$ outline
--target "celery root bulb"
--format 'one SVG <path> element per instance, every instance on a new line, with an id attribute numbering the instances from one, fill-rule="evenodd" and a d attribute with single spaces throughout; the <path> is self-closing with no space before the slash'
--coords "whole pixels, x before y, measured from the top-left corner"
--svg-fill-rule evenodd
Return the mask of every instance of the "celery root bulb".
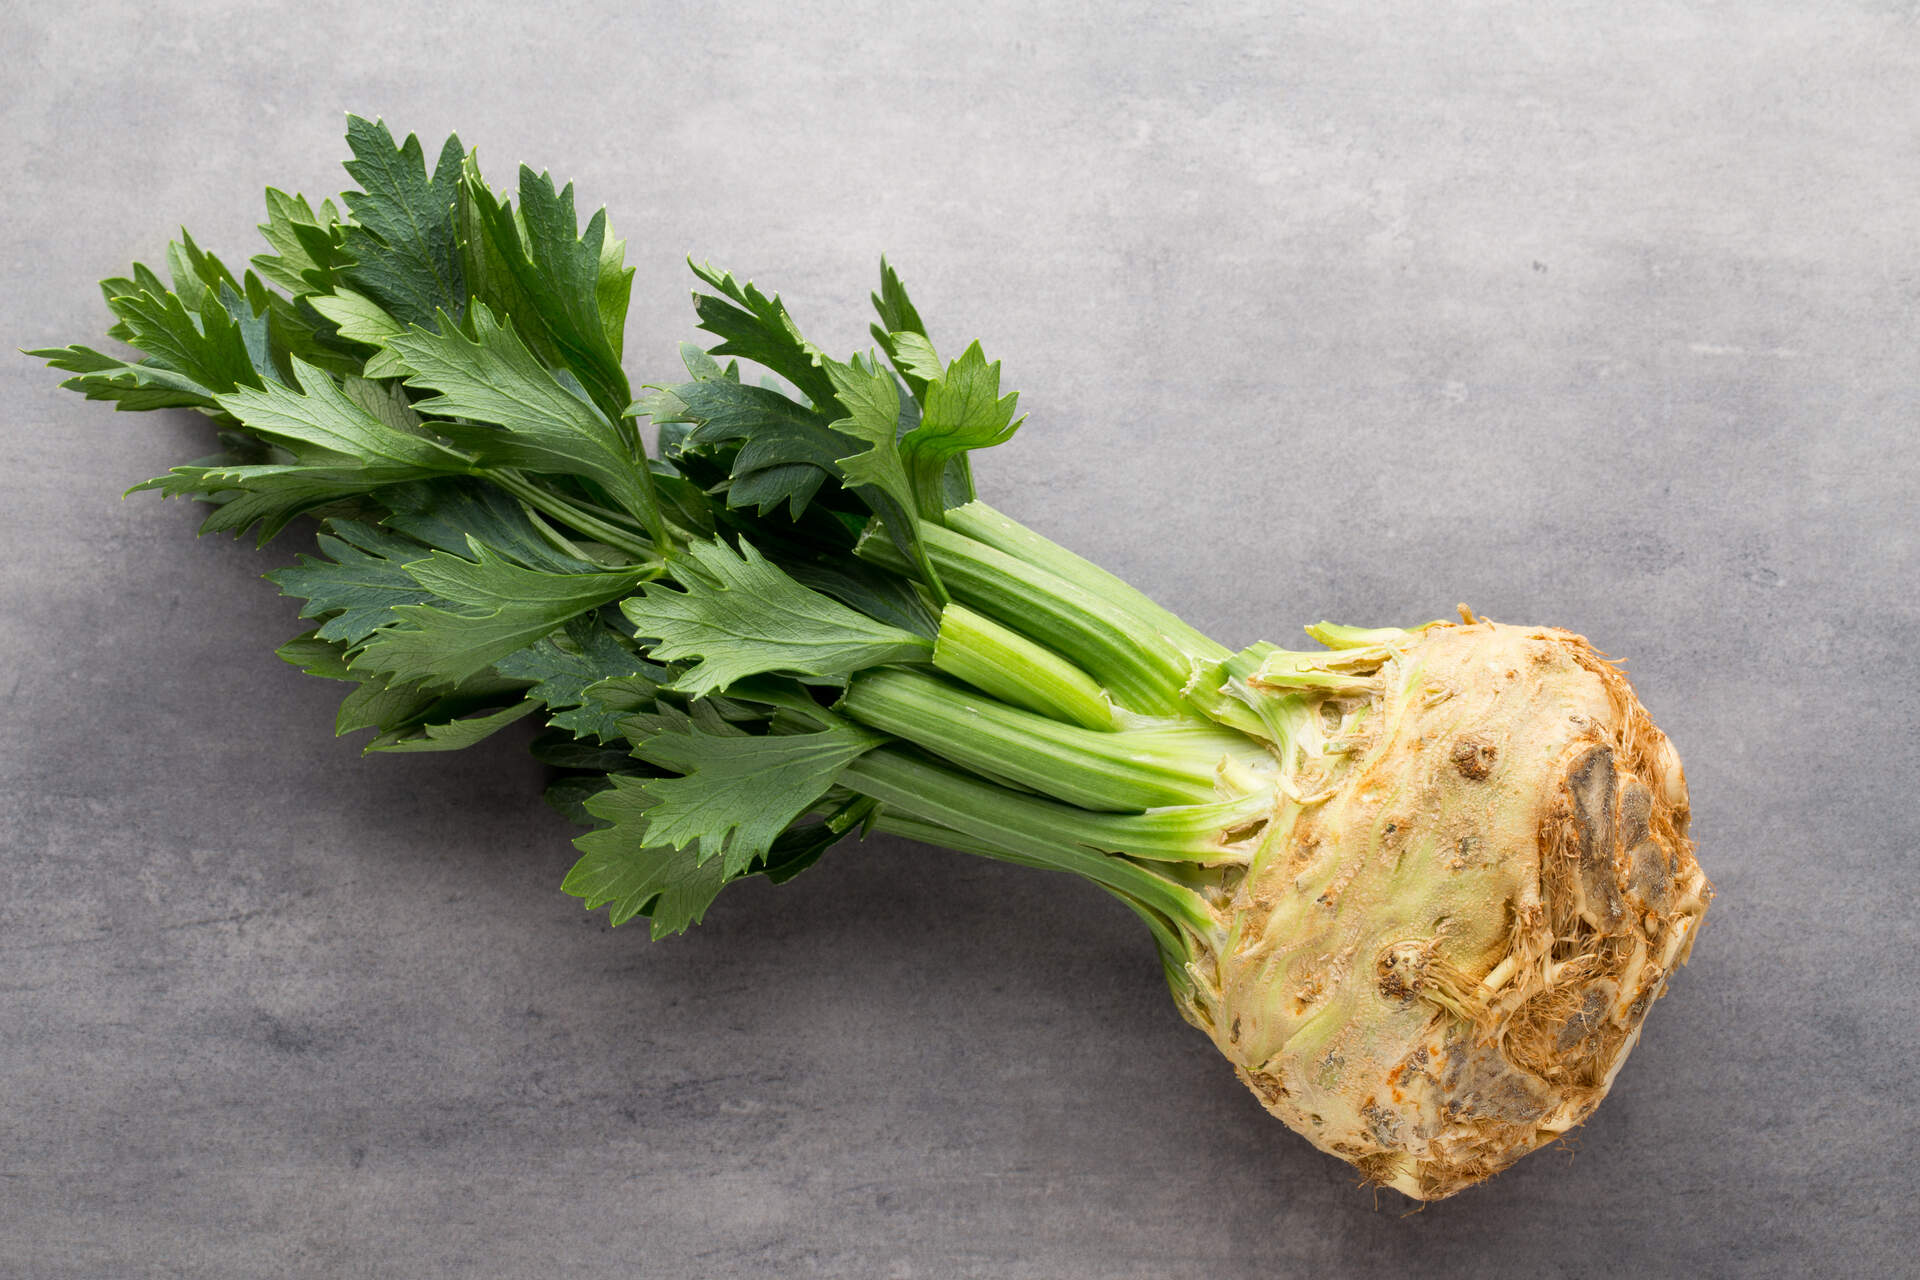
<path id="1" fill-rule="evenodd" d="M 1277 810 L 1244 873 L 1220 884 L 1216 944 L 1194 954 L 1186 1015 L 1209 1034 L 1270 1112 L 1374 1181 L 1421 1199 L 1439 1199 L 1492 1174 L 1586 1119 L 1604 1096 L 1671 972 L 1685 959 L 1711 893 L 1688 840 L 1688 798 L 1679 758 L 1616 668 L 1581 638 L 1562 631 L 1473 622 L 1433 627 L 1384 648 L 1367 690 L 1318 698 L 1317 741 L 1303 742 L 1291 781 L 1300 799 Z"/>

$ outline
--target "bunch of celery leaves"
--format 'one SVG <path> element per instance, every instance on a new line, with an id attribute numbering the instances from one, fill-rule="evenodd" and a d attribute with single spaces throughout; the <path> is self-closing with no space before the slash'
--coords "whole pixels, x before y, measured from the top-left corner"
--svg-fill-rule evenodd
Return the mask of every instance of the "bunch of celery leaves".
<path id="1" fill-rule="evenodd" d="M 621 921 L 645 915 L 656 938 L 696 923 L 726 883 L 755 874 L 784 882 L 852 831 L 878 829 L 989 857 L 1081 874 L 1125 900 L 1151 926 L 1176 989 L 1190 934 L 1210 924 L 1200 869 L 1217 834 L 1262 812 L 1261 788 L 1222 788 L 1222 770 L 1263 764 L 1258 709 L 1223 694 L 1261 653 L 1231 654 L 1118 580 L 976 501 L 967 456 L 1015 433 L 1015 401 L 976 344 L 943 361 L 896 275 L 883 263 L 872 352 L 838 361 L 807 342 L 779 301 L 722 271 L 699 267 L 698 323 L 717 343 L 682 347 L 686 378 L 635 393 L 621 362 L 632 271 L 600 212 L 580 228 L 569 187 L 522 167 L 515 201 L 488 188 L 471 153 L 450 137 L 431 168 L 417 140 L 352 117 L 345 207 L 268 190 L 265 253 L 240 277 L 185 235 L 168 249 L 169 282 L 144 266 L 102 284 L 129 361 L 81 345 L 31 352 L 74 376 L 63 385 L 126 410 L 194 408 L 214 421 L 222 450 L 136 487 L 211 503 L 203 530 L 269 537 L 311 527 L 315 552 L 269 576 L 315 625 L 278 651 L 309 673 L 348 684 L 336 731 L 373 731 L 368 751 L 464 748 L 529 715 L 545 721 L 532 749 L 555 773 L 549 800 L 589 830 L 564 888 Z M 642 422 L 659 426 L 650 457 Z"/>

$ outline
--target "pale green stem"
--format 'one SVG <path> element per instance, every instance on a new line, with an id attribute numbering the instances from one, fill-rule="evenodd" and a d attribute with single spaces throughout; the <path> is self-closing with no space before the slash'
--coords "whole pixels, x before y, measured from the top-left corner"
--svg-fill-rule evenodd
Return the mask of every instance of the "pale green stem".
<path id="1" fill-rule="evenodd" d="M 1110 730 L 1116 727 L 1113 708 L 1103 689 L 1090 676 L 1046 648 L 964 606 L 950 603 L 943 609 L 932 665 L 1006 702 L 1055 718 L 1097 730 Z"/>

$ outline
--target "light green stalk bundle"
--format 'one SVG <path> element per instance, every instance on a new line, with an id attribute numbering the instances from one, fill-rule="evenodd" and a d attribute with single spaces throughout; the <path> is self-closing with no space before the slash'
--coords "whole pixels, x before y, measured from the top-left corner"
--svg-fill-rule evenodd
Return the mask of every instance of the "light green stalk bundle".
<path id="1" fill-rule="evenodd" d="M 430 170 L 418 142 L 354 118 L 345 208 L 269 191 L 266 253 L 241 277 L 185 237 L 169 251 L 170 282 L 144 267 L 102 284 L 130 359 L 79 346 L 33 352 L 75 376 L 63 385 L 126 409 L 191 408 L 215 420 L 223 451 L 139 486 L 211 504 L 203 530 L 272 536 L 312 519 L 316 554 L 270 576 L 315 625 L 279 651 L 311 674 L 349 683 L 336 731 L 373 730 L 369 751 L 454 750 L 537 714 L 536 755 L 557 771 L 548 799 L 591 830 L 563 887 L 619 923 L 647 916 L 655 938 L 687 928 L 736 879 L 791 879 L 848 834 L 880 830 L 1007 862 L 1076 874 L 1114 894 L 1149 927 L 1181 1013 L 1209 1035 L 1270 1112 L 1371 1180 L 1425 1200 L 1452 1194 L 1571 1129 L 1597 1106 L 1696 932 L 1711 891 L 1694 859 L 1680 762 L 1616 668 L 1577 635 L 1477 621 L 1374 630 L 1318 625 L 1315 651 L 1223 647 L 1119 580 L 976 500 L 968 453 L 1009 439 L 1023 422 L 977 343 L 943 360 L 895 273 L 883 266 L 872 352 L 838 361 L 806 341 L 778 298 L 707 267 L 695 310 L 715 346 L 682 348 L 687 374 L 636 400 L 622 363 L 630 272 L 601 212 L 580 227 L 571 190 L 522 168 L 516 209 L 453 138 Z M 641 419 L 659 425 L 660 449 L 648 456 Z M 742 358 L 781 380 L 744 380 Z"/>

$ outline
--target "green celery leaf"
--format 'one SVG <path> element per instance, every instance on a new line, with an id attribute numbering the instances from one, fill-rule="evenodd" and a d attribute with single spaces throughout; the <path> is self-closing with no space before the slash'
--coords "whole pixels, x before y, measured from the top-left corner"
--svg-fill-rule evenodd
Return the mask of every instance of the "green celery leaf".
<path id="1" fill-rule="evenodd" d="M 275 382 L 217 397 L 217 403 L 256 436 L 288 450 L 294 462 L 251 465 L 225 464 L 182 467 L 135 487 L 133 491 L 156 490 L 167 496 L 197 496 L 219 504 L 201 530 L 242 532 L 257 522 L 264 542 L 297 515 L 330 502 L 359 497 L 379 488 L 470 467 L 466 458 L 423 436 L 395 428 L 354 401 L 324 372 L 294 357 L 289 362 L 298 390 Z"/>
<path id="2" fill-rule="evenodd" d="M 615 502 L 653 531 L 656 544 L 668 543 L 649 475 L 618 427 L 588 401 L 570 392 L 529 350 L 510 325 L 499 322 L 483 305 L 475 305 L 471 318 L 475 337 L 472 341 L 449 325 L 439 334 L 418 328 L 389 340 L 389 347 L 413 373 L 406 385 L 437 391 L 438 395 L 415 405 L 423 413 L 459 416 L 473 422 L 436 421 L 435 428 L 476 455 L 481 464 L 588 477 L 601 485 Z"/>
<path id="3" fill-rule="evenodd" d="M 754 870 L 776 885 L 785 883 L 816 863 L 823 854 L 845 836 L 845 831 L 836 831 L 822 823 L 792 825 L 777 837 L 767 855 Z"/>
<path id="4" fill-rule="evenodd" d="M 125 332 L 124 340 L 148 354 L 158 365 L 181 374 L 216 393 L 262 386 L 243 334 L 226 308 L 215 305 L 196 315 L 176 293 L 143 291 L 113 298 L 111 305 Z"/>
<path id="5" fill-rule="evenodd" d="M 880 318 L 880 328 L 887 332 L 910 332 L 926 338 L 927 331 L 898 274 L 883 255 L 881 261 L 882 286 L 879 292 L 870 295 L 870 300 Z"/>
<path id="6" fill-rule="evenodd" d="M 797 520 L 827 478 L 840 479 L 838 461 L 855 442 L 831 429 L 824 416 L 778 392 L 721 378 L 676 385 L 668 390 L 672 405 L 655 401 L 656 421 L 676 420 L 695 424 L 682 440 L 682 451 L 703 451 L 736 441 L 742 442 L 732 464 L 727 500 L 730 507 L 754 507 L 763 515 L 785 501 Z"/>
<path id="7" fill-rule="evenodd" d="M 732 361 L 723 367 L 704 349 L 693 343 L 683 341 L 678 348 L 684 365 L 694 380 L 701 381 L 725 379 L 736 383 L 740 381 L 738 361 Z"/>
<path id="8" fill-rule="evenodd" d="M 169 349 L 154 352 L 164 364 L 183 369 L 197 363 L 196 377 L 204 377 L 217 365 L 229 361 L 238 372 L 232 341 L 236 332 L 253 373 L 270 377 L 275 373 L 267 349 L 267 324 L 262 313 L 270 291 L 249 273 L 244 285 L 216 256 L 203 251 L 183 228 L 179 240 L 169 243 L 167 252 L 171 289 L 151 288 L 152 273 L 136 264 L 134 281 L 121 281 L 108 302 L 122 323 L 117 328 L 131 340 L 152 329 L 151 338 Z M 169 300 L 198 319 L 198 327 L 183 324 L 179 316 L 153 313 L 157 301 L 162 311 L 170 311 Z M 235 376 L 234 385 L 258 385 L 257 379 Z M 147 341 L 135 343 L 150 350 Z"/>
<path id="9" fill-rule="evenodd" d="M 778 297 L 768 298 L 755 287 L 709 265 L 691 265 L 698 276 L 724 296 L 695 294 L 695 305 L 701 328 L 723 339 L 710 351 L 715 355 L 732 355 L 752 360 L 794 384 L 822 413 L 835 414 L 834 386 L 819 363 L 822 353 L 803 338 Z"/>
<path id="10" fill-rule="evenodd" d="M 349 672 L 362 678 L 361 687 L 344 699 L 335 723 L 337 735 L 365 728 L 377 729 L 376 736 L 366 743 L 362 752 L 450 750 L 472 745 L 538 708 L 522 696 L 522 683 L 487 674 L 473 678 L 448 691 L 437 691 L 414 684 L 390 684 L 379 677 Z"/>
<path id="11" fill-rule="evenodd" d="M 877 622 L 816 591 L 800 585 L 742 540 L 737 551 L 720 541 L 692 542 L 687 553 L 700 572 L 681 571 L 681 591 L 656 583 L 621 605 L 640 636 L 655 641 L 651 655 L 662 661 L 701 658 L 672 687 L 695 697 L 704 697 L 745 676 L 777 671 L 836 678 L 887 662 L 925 662 L 931 653 L 927 640 L 909 631 Z"/>
<path id="12" fill-rule="evenodd" d="M 609 924 L 617 926 L 637 916 L 651 916 L 651 936 L 657 940 L 698 923 L 724 884 L 742 877 L 727 875 L 720 859 L 699 862 L 692 851 L 646 846 L 641 837 L 651 801 L 635 780 L 615 776 L 563 778 L 548 789 L 549 803 L 578 822 L 603 824 L 602 829 L 574 841 L 583 853 L 563 882 L 563 891 L 583 899 L 588 910 L 609 906 Z M 775 883 L 785 883 L 818 860 L 842 836 L 821 823 L 792 826 L 775 838 L 768 853 L 743 874 L 762 874 Z"/>
<path id="13" fill-rule="evenodd" d="M 468 293 L 455 236 L 453 213 L 465 152 L 456 136 L 448 137 L 432 174 L 428 174 L 421 145 L 413 134 L 397 145 L 385 123 L 349 115 L 347 141 L 355 157 L 344 166 L 361 188 L 342 197 L 355 222 L 344 228 L 344 248 L 355 264 L 342 273 L 349 284 L 403 323 L 434 327 L 442 311 L 458 319 L 466 307 Z"/>
<path id="14" fill-rule="evenodd" d="M 183 466 L 133 487 L 128 492 L 155 491 L 166 497 L 198 497 L 215 505 L 200 527 L 201 534 L 228 532 L 237 535 L 258 524 L 261 544 L 276 535 L 293 519 L 320 506 L 361 497 L 374 489 L 418 476 L 416 469 L 267 464 L 251 465 L 216 464 Z"/>
<path id="15" fill-rule="evenodd" d="M 420 417 L 413 409 L 404 389 L 395 383 L 370 380 L 355 374 L 341 378 L 341 389 L 348 399 L 372 416 L 394 429 L 409 434 L 428 435 Z"/>
<path id="16" fill-rule="evenodd" d="M 727 505 L 736 508 L 751 508 L 759 515 L 765 516 L 784 503 L 788 505 L 792 516 L 797 519 L 821 487 L 826 475 L 816 467 L 801 463 L 786 463 L 746 472 L 737 476 L 726 488 Z"/>
<path id="17" fill-rule="evenodd" d="M 341 219 L 331 200 L 323 200 L 317 211 L 303 196 L 268 187 L 266 197 L 268 221 L 258 228 L 274 252 L 255 256 L 250 262 L 268 280 L 295 295 L 334 288 L 334 272 L 350 262 L 335 241 L 335 231 Z"/>
<path id="18" fill-rule="evenodd" d="M 645 814 L 644 839 L 648 845 L 696 846 L 698 861 L 720 860 L 728 877 L 742 873 L 768 853 L 776 837 L 824 796 L 852 760 L 886 740 L 883 736 L 844 721 L 814 732 L 773 735 L 711 734 L 688 721 L 643 738 L 634 753 L 651 764 L 681 772 L 685 776 L 645 779 L 638 787 L 653 802 Z"/>
<path id="19" fill-rule="evenodd" d="M 881 337 L 880 345 L 914 392 L 917 401 L 924 401 L 928 383 L 941 376 L 944 366 L 930 340 L 917 333 L 904 331 L 882 334 L 876 325 L 869 331 Z"/>
<path id="20" fill-rule="evenodd" d="M 46 361 L 51 367 L 81 375 L 61 382 L 61 388 L 80 392 L 89 400 L 112 401 L 120 411 L 137 411 L 188 406 L 218 411 L 214 392 L 191 378 L 148 361 L 129 363 L 79 344 L 64 348 L 30 349 L 23 354 Z"/>
<path id="21" fill-rule="evenodd" d="M 353 672 L 348 673 L 359 679 L 359 686 L 345 697 L 336 715 L 335 731 L 337 737 L 368 728 L 377 730 L 376 742 L 388 737 L 397 737 L 420 721 L 440 699 L 440 695 L 422 688 L 416 684 L 391 684 L 381 676 Z"/>
<path id="22" fill-rule="evenodd" d="M 297 388 L 272 383 L 261 389 L 245 389 L 219 397 L 219 404 L 255 434 L 289 449 L 298 463 L 316 466 L 358 466 L 379 477 L 377 483 L 384 484 L 446 472 L 464 472 L 471 467 L 467 458 L 422 435 L 397 429 L 350 399 L 330 375 L 295 357 L 291 362 Z"/>
<path id="23" fill-rule="evenodd" d="M 500 675 L 534 682 L 527 695 L 550 709 L 549 724 L 581 737 L 607 742 L 620 738 L 619 721 L 628 713 L 625 709 L 598 701 L 588 690 L 607 678 L 638 676 L 663 682 L 670 673 L 647 662 L 596 618 L 585 616 L 567 622 L 565 645 L 547 637 L 493 664 Z"/>
<path id="24" fill-rule="evenodd" d="M 589 687 L 586 692 L 592 701 L 609 707 L 625 715 L 649 712 L 654 709 L 660 689 L 671 678 L 672 672 L 666 668 L 657 668 L 648 663 L 646 671 L 658 674 L 644 674 L 604 679 Z"/>
<path id="25" fill-rule="evenodd" d="M 259 285 L 250 298 L 258 310 L 264 313 L 268 335 L 280 373 L 275 377 L 283 383 L 292 380 L 290 357 L 295 356 L 338 377 L 362 376 L 367 362 L 362 347 L 340 337 L 334 324 L 312 307 L 310 294 L 290 301 Z M 257 282 L 257 278 L 250 275 L 248 280 Z"/>
<path id="26" fill-rule="evenodd" d="M 714 502 L 704 488 L 682 472 L 674 462 L 666 459 L 655 459 L 649 464 L 657 497 L 670 522 L 694 536 L 712 537 L 719 531 L 719 521 Z"/>
<path id="27" fill-rule="evenodd" d="M 837 460 L 846 484 L 864 489 L 860 496 L 881 518 L 895 546 L 918 565 L 928 586 L 944 601 L 945 593 L 921 543 L 919 522 L 928 507 L 919 501 L 900 449 L 901 402 L 895 377 L 875 360 L 856 357 L 849 363 L 827 362 L 826 368 L 849 415 L 831 424 L 835 431 L 868 443 L 868 450 Z M 936 517 L 945 511 L 938 505 L 931 508 Z"/>
<path id="28" fill-rule="evenodd" d="M 914 497 L 898 445 L 901 405 L 896 379 L 873 359 L 856 356 L 849 363 L 829 362 L 825 366 L 848 416 L 830 424 L 833 430 L 868 444 L 866 451 L 836 460 L 847 484 L 874 486 L 908 509 L 915 509 Z"/>
<path id="29" fill-rule="evenodd" d="M 204 310 L 203 302 L 208 297 L 216 295 L 223 286 L 236 293 L 240 293 L 240 284 L 229 269 L 214 255 L 202 250 L 183 227 L 180 239 L 168 245 L 168 265 L 175 293 L 194 310 Z"/>
<path id="30" fill-rule="evenodd" d="M 426 605 L 398 606 L 393 611 L 399 621 L 370 635 L 353 657 L 354 671 L 381 674 L 397 684 L 419 682 L 435 689 L 457 684 L 559 628 L 567 620 L 629 592 L 651 572 L 643 569 L 589 573 L 549 573 L 518 566 L 474 539 L 469 544 L 472 561 L 438 551 L 405 567 L 418 584 L 452 605 L 452 609 Z"/>
<path id="31" fill-rule="evenodd" d="M 692 702 L 688 711 L 706 728 L 723 731 L 701 718 L 705 714 L 715 716 L 726 731 L 748 732 L 771 731 L 778 720 L 782 732 L 797 732 L 809 727 L 833 726 L 841 722 L 837 715 L 821 704 L 804 678 L 762 674 L 743 678 L 730 685 L 724 697 L 714 696 Z M 630 732 L 645 726 L 638 738 L 673 727 L 664 720 L 647 720 L 630 715 L 622 727 Z"/>
<path id="32" fill-rule="evenodd" d="M 522 166 L 519 176 L 519 211 L 494 195 L 470 163 L 463 172 L 461 223 L 464 260 L 473 264 L 477 278 L 474 293 L 492 307 L 503 309 L 541 355 L 570 367 L 608 418 L 620 418 L 633 396 L 620 362 L 632 271 L 623 266 L 624 246 L 607 235 L 605 209 L 595 212 L 583 233 L 578 226 L 571 183 L 557 192 L 551 178 Z"/>
<path id="33" fill-rule="evenodd" d="M 401 377 L 408 369 L 394 353 L 385 349 L 386 340 L 406 332 L 406 327 L 369 298 L 350 290 L 342 289 L 331 295 L 315 294 L 308 298 L 309 305 L 336 325 L 341 338 L 380 349 L 367 359 L 363 376 L 370 379 Z"/>
<path id="34" fill-rule="evenodd" d="M 871 334 L 907 383 L 916 400 L 924 400 L 927 383 L 939 374 L 939 364 L 921 318 L 908 296 L 898 275 L 883 256 L 881 260 L 882 289 L 869 297 L 881 320 L 870 328 Z"/>
<path id="35" fill-rule="evenodd" d="M 605 209 L 595 210 L 583 232 L 578 225 L 571 182 L 557 190 L 551 176 L 523 165 L 519 172 L 520 215 L 532 264 L 543 287 L 535 296 L 543 320 L 558 345 L 571 354 L 575 347 L 594 354 L 596 365 L 605 364 L 606 381 L 622 390 L 607 411 L 616 415 L 631 397 L 619 362 L 622 354 L 624 318 L 629 304 L 632 269 L 624 267 L 624 243 L 608 235 Z M 582 373 L 583 382 L 593 381 Z"/>
<path id="36" fill-rule="evenodd" d="M 940 620 L 909 580 L 881 571 L 859 560 L 845 559 L 823 562 L 783 562 L 781 567 L 800 584 L 830 596 L 875 620 L 933 640 L 937 635 Z"/>
<path id="37" fill-rule="evenodd" d="M 597 308 L 616 363 L 622 358 L 624 347 L 624 329 L 631 298 L 631 287 L 636 268 L 625 266 L 625 242 L 605 232 L 601 247 L 599 267 L 595 287 Z"/>
<path id="38" fill-rule="evenodd" d="M 509 203 L 492 191 L 483 178 L 474 153 L 467 154 L 456 199 L 456 234 L 470 296 L 498 315 L 512 319 L 521 337 L 544 365 L 561 368 L 566 362 L 540 320 L 537 303 L 521 284 L 522 275 L 531 277 L 524 243 Z M 497 239 L 490 229 L 489 218 L 501 231 Z"/>
<path id="39" fill-rule="evenodd" d="M 651 768 L 630 755 L 630 745 L 623 740 L 616 746 L 603 745 L 562 730 L 549 729 L 537 734 L 530 746 L 530 751 L 536 760 L 557 769 L 590 771 L 601 773 L 652 773 Z"/>
<path id="40" fill-rule="evenodd" d="M 230 327 L 236 331 L 256 379 L 236 379 L 236 385 L 258 385 L 258 379 L 278 376 L 269 345 L 266 311 L 274 294 L 250 272 L 242 283 L 217 257 L 200 249 L 183 228 L 180 239 L 168 246 L 169 267 L 175 283 L 174 291 L 183 305 L 198 316 L 203 337 L 227 345 L 227 339 L 216 339 L 216 330 Z"/>
<path id="41" fill-rule="evenodd" d="M 573 841 L 582 853 L 561 884 L 564 892 L 583 899 L 588 910 L 609 905 L 609 922 L 616 927 L 641 914 L 651 918 L 651 936 L 656 940 L 697 924 L 728 879 L 721 858 L 700 862 L 693 851 L 650 846 L 644 838 L 647 811 L 655 804 L 637 780 L 611 774 L 609 787 L 583 801 L 584 813 L 606 825 Z"/>
<path id="42" fill-rule="evenodd" d="M 108 308 L 118 314 L 114 307 L 116 299 L 146 293 L 158 297 L 171 292 L 170 286 L 144 264 L 136 262 L 132 265 L 130 277 L 110 277 L 100 280 L 99 286 Z M 115 323 L 107 329 L 106 336 L 119 342 L 128 342 L 133 334 L 124 320 L 117 318 Z"/>
<path id="43" fill-rule="evenodd" d="M 413 752 L 453 750 L 472 745 L 537 709 L 540 704 L 522 697 L 520 681 L 489 676 L 470 681 L 446 695 L 412 685 L 392 686 L 381 677 L 353 671 L 348 665 L 349 644 L 309 631 L 289 641 L 276 651 L 278 657 L 311 675 L 355 683 L 359 686 L 345 699 L 336 718 L 336 733 L 340 735 L 371 727 L 379 731 L 365 750 Z"/>
<path id="44" fill-rule="evenodd" d="M 285 643 L 276 650 L 276 656 L 316 677 L 348 681 L 356 679 L 347 669 L 347 645 L 342 642 L 323 638 L 315 631 L 308 631 Z"/>
<path id="45" fill-rule="evenodd" d="M 381 498 L 391 511 L 383 523 L 437 549 L 457 554 L 466 551 L 468 537 L 474 537 L 504 557 L 528 568 L 564 573 L 596 571 L 600 567 L 556 548 L 543 536 L 519 501 L 492 484 L 462 477 L 444 477 L 384 490 Z"/>
<path id="46" fill-rule="evenodd" d="M 424 722 L 404 735 L 378 739 L 367 747 L 367 751 L 400 752 L 428 752 L 454 750 L 471 746 L 537 709 L 540 704 L 529 700 L 495 711 L 436 720 L 430 711 Z"/>
<path id="47" fill-rule="evenodd" d="M 299 616 L 325 620 L 315 633 L 321 640 L 359 643 L 379 628 L 396 621 L 395 606 L 427 604 L 439 599 L 405 571 L 404 564 L 426 558 L 428 551 L 416 541 L 360 522 L 335 520 L 317 538 L 319 551 L 330 559 L 301 555 L 297 565 L 265 574 L 285 595 L 306 600 Z"/>
<path id="48" fill-rule="evenodd" d="M 578 825 L 590 827 L 599 826 L 599 821 L 585 807 L 587 801 L 612 787 L 611 779 L 602 774 L 570 774 L 558 778 L 547 786 L 543 795 L 545 802 L 568 820 Z"/>
<path id="49" fill-rule="evenodd" d="M 223 283 L 213 297 L 238 331 L 250 363 L 258 380 L 278 380 L 280 373 L 272 349 L 269 317 L 261 311 L 256 311 L 250 299 L 260 298 L 267 292 L 256 277 L 247 273 L 247 296 L 243 296 L 230 285 Z M 204 304 L 202 310 L 203 317 L 208 309 Z"/>
<path id="50" fill-rule="evenodd" d="M 914 493 L 923 517 L 941 520 L 952 496 L 972 499 L 971 474 L 961 469 L 964 487 L 959 495 L 949 495 L 943 485 L 949 462 L 965 452 L 1005 443 L 1025 421 L 1014 417 L 1019 394 L 999 395 L 1000 363 L 987 361 L 977 341 L 926 386 L 921 422 L 899 440 L 899 449 L 913 478 Z"/>

